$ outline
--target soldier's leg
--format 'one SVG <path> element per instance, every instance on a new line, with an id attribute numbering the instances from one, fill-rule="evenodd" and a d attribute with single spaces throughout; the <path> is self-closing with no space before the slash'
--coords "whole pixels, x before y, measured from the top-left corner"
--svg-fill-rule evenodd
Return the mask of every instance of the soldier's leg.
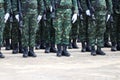
<path id="1" fill-rule="evenodd" d="M 36 46 L 35 44 L 35 49 L 39 49 L 40 47 L 40 39 L 41 33 L 40 35 L 41 27 L 40 22 L 38 25 L 38 30 L 36 32 L 36 40 L 35 38 L 36 42 L 35 40 Z"/>
<path id="2" fill-rule="evenodd" d="M 72 45 L 72 35 L 73 23 L 72 26 L 69 36 L 70 34 L 69 43 L 68 49 L 72 49 L 73 48 Z"/>
<path id="3" fill-rule="evenodd" d="M 85 34 L 86 37 L 85 36 L 86 39 L 86 51 L 89 52 L 91 51 L 91 47 L 89 43 L 89 27 L 88 29 L 89 25 L 88 27 L 89 22 L 88 21 L 88 17 L 86 16 L 85 24 L 86 26 L 86 31 L 85 29 L 86 33 L 86 36 Z"/>
<path id="4" fill-rule="evenodd" d="M 117 50 L 116 45 L 117 47 L 117 28 L 116 23 L 117 25 L 116 21 L 117 23 L 116 18 L 117 18 L 115 14 L 113 14 L 113 18 L 114 22 L 112 24 L 111 22 L 110 31 L 110 37 L 112 45 L 111 50 L 112 51 L 116 51 Z"/>
<path id="5" fill-rule="evenodd" d="M 105 25 L 106 27 L 105 20 L 105 15 L 98 15 L 97 18 L 97 27 L 96 25 L 97 29 L 97 36 L 96 34 L 97 42 L 97 49 L 96 53 L 99 55 L 105 55 L 105 53 L 100 49 L 104 47 L 104 33 L 106 29 Z"/>
<path id="6" fill-rule="evenodd" d="M 46 36 L 45 29 L 45 23 L 43 19 L 42 19 L 40 23 L 41 28 L 40 26 L 41 30 L 40 28 L 40 36 L 41 34 L 40 39 L 40 49 L 45 49 L 45 34 Z"/>
<path id="7" fill-rule="evenodd" d="M 109 22 L 107 23 L 106 24 L 106 30 L 104 34 L 104 47 L 111 47 L 111 43 L 110 45 L 109 40 L 110 36 L 109 38 L 110 34 L 110 25 L 111 27 L 110 22 Z"/>
<path id="8" fill-rule="evenodd" d="M 18 52 L 18 35 L 19 31 L 18 24 L 17 20 L 14 18 L 12 24 L 12 28 L 11 32 L 12 36 L 11 39 L 13 49 L 12 53 L 14 54 L 17 54 Z"/>
<path id="9" fill-rule="evenodd" d="M 29 15 L 23 15 L 23 20 L 24 22 L 22 30 L 22 39 L 23 53 L 23 57 L 26 58 L 28 57 L 28 53 L 29 39 L 29 22 L 28 24 L 29 20 L 29 17 L 28 19 Z"/>
<path id="10" fill-rule="evenodd" d="M 71 28 L 71 16 L 69 12 L 70 12 L 69 9 L 67 13 L 66 11 L 65 13 L 62 19 L 63 19 L 62 23 L 62 27 L 63 33 L 61 34 L 63 34 L 61 38 L 62 38 L 62 40 L 63 50 L 62 55 L 65 56 L 69 57 L 70 55 L 71 54 L 67 51 L 67 47 L 69 44 L 69 36 Z M 64 18 L 65 17 L 67 18 Z"/>
<path id="11" fill-rule="evenodd" d="M 46 33 L 45 38 L 45 45 L 46 43 L 45 53 L 49 53 L 50 51 L 51 43 L 50 39 L 51 40 L 50 32 L 51 28 L 51 20 L 49 16 L 46 21 L 45 32 Z M 49 15 L 49 14 L 48 13 L 48 15 Z"/>
<path id="12" fill-rule="evenodd" d="M 87 24 L 87 19 L 85 15 L 83 16 L 84 18 L 84 22 L 79 20 L 79 37 L 82 44 L 82 47 L 81 52 L 86 52 L 86 42 L 85 44 L 86 40 L 86 26 L 88 23 Z"/>
<path id="13" fill-rule="evenodd" d="M 50 52 L 52 52 L 56 53 L 57 51 L 55 47 L 55 31 L 53 22 L 53 18 L 51 21 L 51 25 L 52 25 L 50 29 L 50 37 L 51 45 Z"/>
<path id="14" fill-rule="evenodd" d="M 78 20 L 73 24 L 72 25 L 72 29 L 71 27 L 72 34 L 71 32 L 72 36 L 71 34 L 72 39 L 73 43 L 72 41 L 72 48 L 76 48 L 77 49 L 78 48 L 77 44 L 78 32 Z"/>
<path id="15" fill-rule="evenodd" d="M 57 44 L 57 48 L 58 50 L 56 56 L 61 57 L 62 55 L 62 46 L 61 41 L 62 43 L 62 38 L 61 37 L 63 32 L 61 27 L 62 25 L 61 17 L 62 17 L 60 13 L 58 11 L 56 14 L 57 15 L 55 16 L 59 18 L 55 18 L 53 21 L 53 23 L 55 31 L 55 44 Z"/>
<path id="16" fill-rule="evenodd" d="M 35 42 L 36 32 L 38 30 L 37 19 L 36 21 L 37 15 L 38 14 L 32 14 L 31 16 L 30 14 L 29 20 L 30 18 L 29 23 L 29 54 L 28 55 L 32 57 L 37 57 L 37 56 L 34 51 Z"/>
<path id="17" fill-rule="evenodd" d="M 3 33 L 5 25 L 4 22 L 4 9 L 1 8 L 0 11 L 1 15 L 0 16 L 0 58 L 4 58 L 5 57 L 2 53 L 1 51 L 1 47 L 3 42 Z"/>
<path id="18" fill-rule="evenodd" d="M 116 22 L 117 26 L 117 50 L 120 51 L 120 14 L 119 14 L 116 16 L 117 18 Z"/>
<path id="19" fill-rule="evenodd" d="M 4 34 L 5 46 L 5 50 L 10 50 L 11 48 L 10 40 L 11 38 L 11 28 L 10 21 L 8 21 L 5 25 Z"/>
<path id="20" fill-rule="evenodd" d="M 96 54 L 95 46 L 96 40 L 96 24 L 94 24 L 92 19 L 90 17 L 88 20 L 88 31 L 89 35 L 88 33 L 89 38 L 88 36 L 89 40 L 89 43 L 91 47 L 91 55 L 95 56 Z"/>

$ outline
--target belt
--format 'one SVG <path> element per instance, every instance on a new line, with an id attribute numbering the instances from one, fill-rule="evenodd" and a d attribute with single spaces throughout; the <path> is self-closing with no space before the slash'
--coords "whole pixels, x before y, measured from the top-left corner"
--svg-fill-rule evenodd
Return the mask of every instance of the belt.
<path id="1" fill-rule="evenodd" d="M 69 6 L 65 6 L 67 5 L 63 6 L 59 5 L 61 6 L 57 6 L 57 8 L 62 9 L 71 9 L 73 7 Z"/>
<path id="2" fill-rule="evenodd" d="M 2 3 L 0 3 L 0 8 L 3 8 L 4 6 L 4 4 Z"/>

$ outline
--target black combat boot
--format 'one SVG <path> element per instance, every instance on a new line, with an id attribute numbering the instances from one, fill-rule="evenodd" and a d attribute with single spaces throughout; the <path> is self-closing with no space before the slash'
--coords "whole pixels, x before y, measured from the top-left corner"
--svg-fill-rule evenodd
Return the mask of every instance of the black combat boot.
<path id="1" fill-rule="evenodd" d="M 5 57 L 2 53 L 1 51 L 0 53 L 0 58 L 5 58 Z"/>
<path id="2" fill-rule="evenodd" d="M 76 41 L 78 40 L 74 39 L 73 40 L 72 47 L 76 49 L 80 48 L 77 46 L 77 42 Z"/>
<path id="3" fill-rule="evenodd" d="M 116 49 L 117 44 L 114 42 L 112 42 L 111 52 L 112 51 L 117 51 L 117 47 Z"/>
<path id="4" fill-rule="evenodd" d="M 57 55 L 55 56 L 60 57 L 62 56 L 62 51 L 61 44 L 57 44 L 57 50 L 58 48 Z"/>
<path id="5" fill-rule="evenodd" d="M 50 43 L 46 43 L 45 53 L 50 53 Z"/>
<path id="6" fill-rule="evenodd" d="M 91 52 L 91 45 L 90 47 L 88 40 L 86 43 L 86 50 L 87 52 Z"/>
<path id="7" fill-rule="evenodd" d="M 55 44 L 51 44 L 50 52 L 52 52 L 56 53 L 57 51 L 55 47 Z"/>
<path id="8" fill-rule="evenodd" d="M 96 53 L 95 46 L 92 46 L 91 49 L 91 54 L 92 56 L 96 56 Z"/>
<path id="9" fill-rule="evenodd" d="M 2 54 L 1 50 L 1 46 L 0 49 L 0 58 L 4 58 L 6 57 Z"/>
<path id="10" fill-rule="evenodd" d="M 18 44 L 13 44 L 13 49 L 12 54 L 17 54 L 18 52 Z"/>
<path id="11" fill-rule="evenodd" d="M 72 47 L 73 49 L 71 40 L 70 38 L 69 43 L 68 49 L 72 49 Z"/>
<path id="12" fill-rule="evenodd" d="M 28 56 L 33 57 L 37 57 L 37 56 L 34 51 L 34 47 L 30 47 L 29 49 Z"/>
<path id="13" fill-rule="evenodd" d="M 6 43 L 5 50 L 10 50 L 11 49 L 10 40 L 8 39 L 5 40 Z"/>
<path id="14" fill-rule="evenodd" d="M 45 49 L 46 47 L 44 41 L 41 41 L 40 44 L 40 49 Z"/>
<path id="15" fill-rule="evenodd" d="M 67 45 L 63 45 L 63 48 L 62 55 L 65 56 L 69 57 L 70 55 L 70 54 L 67 50 Z"/>
<path id="16" fill-rule="evenodd" d="M 102 48 L 98 47 L 96 53 L 98 55 L 107 55 L 100 49 Z"/>
<path id="17" fill-rule="evenodd" d="M 91 52 L 91 46 L 87 45 L 86 47 L 86 51 L 89 52 Z"/>
<path id="18" fill-rule="evenodd" d="M 78 39 L 77 42 L 80 43 L 81 41 L 82 40 Z"/>
<path id="19" fill-rule="evenodd" d="M 112 45 L 108 42 L 105 42 L 104 45 L 104 47 L 106 47 L 110 48 L 111 46 Z"/>
<path id="20" fill-rule="evenodd" d="M 23 57 L 26 58 L 28 57 L 28 47 L 24 47 L 23 50 Z"/>
<path id="21" fill-rule="evenodd" d="M 81 52 L 86 52 L 86 47 L 85 42 L 82 42 L 82 47 Z"/>
<path id="22" fill-rule="evenodd" d="M 23 53 L 24 50 L 23 49 L 21 42 L 19 42 L 19 53 Z"/>
<path id="23" fill-rule="evenodd" d="M 120 51 L 120 43 L 117 43 L 117 50 Z"/>

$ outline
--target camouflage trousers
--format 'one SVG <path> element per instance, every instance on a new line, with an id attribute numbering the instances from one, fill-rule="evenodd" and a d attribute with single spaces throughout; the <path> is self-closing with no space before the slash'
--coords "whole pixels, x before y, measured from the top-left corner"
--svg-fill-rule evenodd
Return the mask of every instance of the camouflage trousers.
<path id="1" fill-rule="evenodd" d="M 72 25 L 70 33 L 70 39 L 77 39 L 78 38 L 79 30 L 78 21 L 79 23 L 78 19 L 75 23 L 72 23 Z"/>
<path id="2" fill-rule="evenodd" d="M 114 37 L 113 37 L 112 41 L 116 42 L 115 41 L 118 43 L 120 43 L 120 14 L 114 14 L 113 18 L 114 16 L 114 23 L 115 21 L 114 26 L 112 29 L 115 31 L 112 31 Z"/>
<path id="3" fill-rule="evenodd" d="M 51 14 L 49 12 L 46 14 L 47 20 L 45 21 L 46 25 L 44 26 L 45 28 L 45 34 L 46 32 L 45 37 L 45 43 L 49 43 L 52 44 L 50 43 L 55 44 L 55 29 L 53 27 L 53 20 L 51 18 Z"/>
<path id="4" fill-rule="evenodd" d="M 13 19 L 12 25 L 11 28 L 12 26 L 11 33 L 11 39 L 12 45 L 18 44 L 19 40 L 19 31 L 18 22 L 14 17 Z"/>
<path id="5" fill-rule="evenodd" d="M 2 46 L 3 38 L 3 33 L 5 25 L 4 20 L 4 8 L 0 8 L 0 48 Z"/>
<path id="6" fill-rule="evenodd" d="M 55 40 L 56 44 L 63 44 L 68 45 L 69 43 L 69 36 L 71 28 L 71 9 L 58 9 L 58 10 L 56 14 L 56 18 L 53 23 L 54 23 L 55 33 Z"/>
<path id="7" fill-rule="evenodd" d="M 82 43 L 83 42 L 88 42 L 89 38 L 88 31 L 88 17 L 84 14 L 83 16 L 84 20 L 82 22 L 79 18 L 79 37 Z"/>
<path id="8" fill-rule="evenodd" d="M 98 47 L 103 47 L 104 45 L 103 46 L 104 42 L 104 33 L 106 29 L 105 20 L 105 15 L 97 15 L 96 18 L 96 25 L 94 24 L 92 19 L 90 17 L 89 19 L 89 23 L 88 27 L 89 25 L 88 29 L 89 33 L 88 31 L 90 37 L 89 42 L 91 46 L 95 46 L 96 43 Z"/>
<path id="9" fill-rule="evenodd" d="M 27 14 L 23 16 L 23 23 L 24 21 L 22 32 L 22 46 L 25 47 L 34 47 L 35 46 L 35 42 L 36 32 L 38 28 L 37 22 L 36 18 L 37 20 L 37 14 Z"/>
<path id="10" fill-rule="evenodd" d="M 7 21 L 5 25 L 4 34 L 3 38 L 4 36 L 4 39 L 11 39 L 11 25 L 10 21 Z"/>
<path id="11" fill-rule="evenodd" d="M 45 41 L 45 26 L 43 18 L 38 25 L 38 28 L 36 34 L 36 44 L 40 44 Z"/>

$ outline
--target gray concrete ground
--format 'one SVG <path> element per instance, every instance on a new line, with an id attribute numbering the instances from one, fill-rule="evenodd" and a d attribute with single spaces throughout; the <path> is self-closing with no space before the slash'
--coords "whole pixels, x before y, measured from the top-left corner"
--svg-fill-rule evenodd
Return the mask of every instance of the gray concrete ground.
<path id="1" fill-rule="evenodd" d="M 9 51 L 5 51 L 3 47 L 3 52 L 6 57 L 5 59 L 1 59 L 0 62 L 0 80 L 120 80 L 120 51 L 115 52 L 111 52 L 110 49 L 111 48 L 106 48 L 102 49 L 107 53 L 105 56 L 91 56 L 89 52 L 83 53 L 80 52 L 80 49 L 73 49 L 69 50 L 71 54 L 71 57 L 64 57 L 58 58 L 55 53 L 46 54 L 45 55 L 44 50 L 36 50 L 35 52 L 37 53 L 38 57 L 36 58 L 22 58 L 22 54 L 15 54 L 13 55 L 11 50 Z"/>

